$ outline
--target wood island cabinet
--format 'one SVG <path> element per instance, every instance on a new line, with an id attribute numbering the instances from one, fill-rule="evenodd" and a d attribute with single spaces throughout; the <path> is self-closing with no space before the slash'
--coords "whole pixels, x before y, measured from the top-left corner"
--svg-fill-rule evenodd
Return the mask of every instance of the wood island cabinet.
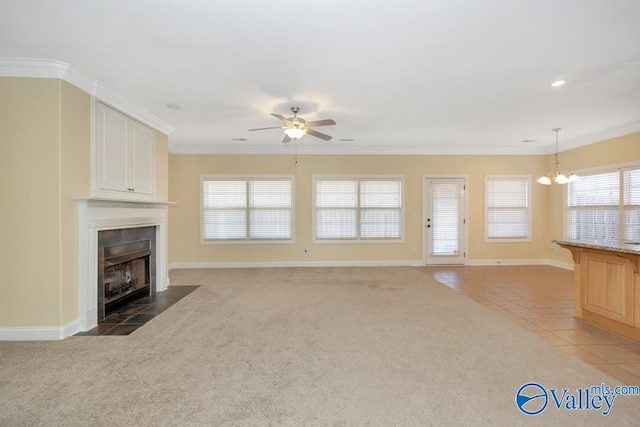
<path id="1" fill-rule="evenodd" d="M 574 263 L 574 305 L 576 317 L 633 340 L 640 343 L 640 248 L 635 245 L 627 245 L 620 247 L 599 246 L 568 241 L 553 241 L 560 246 L 567 249 L 571 252 Z"/>

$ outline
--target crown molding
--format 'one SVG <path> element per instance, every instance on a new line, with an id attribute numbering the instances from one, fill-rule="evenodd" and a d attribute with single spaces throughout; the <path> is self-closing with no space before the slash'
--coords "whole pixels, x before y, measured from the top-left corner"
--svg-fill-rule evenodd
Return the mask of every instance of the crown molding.
<path id="1" fill-rule="evenodd" d="M 640 132 L 640 120 L 637 121 L 631 122 L 617 127 L 599 132 L 592 133 L 587 135 L 562 142 L 563 148 L 560 152 L 596 143 L 623 136 L 638 132 Z M 549 154 L 553 154 L 555 152 L 553 146 L 550 146 Z"/>
<path id="2" fill-rule="evenodd" d="M 96 81 L 96 86 L 93 95 L 98 99 L 108 104 L 135 119 L 150 126 L 163 133 L 169 135 L 175 131 L 175 128 L 142 108 L 121 96 L 112 89 L 100 82 Z"/>
<path id="3" fill-rule="evenodd" d="M 7 77 L 23 77 L 46 78 L 55 78 L 62 79 L 68 69 L 69 65 L 62 62 L 50 59 L 36 59 L 14 58 L 0 58 L 0 76 Z"/>
<path id="4" fill-rule="evenodd" d="M 210 143 L 181 143 L 174 140 L 169 143 L 169 153 L 174 154 L 253 155 L 289 155 L 293 154 L 304 155 L 508 155 L 512 156 L 525 155 L 553 155 L 555 151 L 555 145 L 536 146 L 524 148 L 520 147 L 488 146 L 479 144 L 455 147 L 448 144 L 428 145 L 395 145 L 391 146 L 373 145 L 350 146 L 339 142 L 330 142 L 322 145 L 312 144 L 305 144 L 305 140 L 298 142 L 295 151 L 292 144 L 283 144 L 278 142 L 259 144 L 248 144 L 243 142 L 218 144 L 214 142 Z M 614 128 L 588 134 L 580 137 L 562 141 L 562 148 L 561 152 L 640 132 L 640 119 Z"/>
<path id="5" fill-rule="evenodd" d="M 0 58 L 0 77 L 50 78 L 63 80 L 75 86 L 137 120 L 163 133 L 168 135 L 175 131 L 174 127 L 120 95 L 103 83 L 87 75 L 78 69 L 66 63 L 52 59 L 10 58 Z"/>
<path id="6" fill-rule="evenodd" d="M 306 145 L 302 142 L 294 149 L 291 144 L 282 144 L 277 142 L 273 144 L 266 143 L 262 145 L 246 145 L 242 143 L 218 145 L 214 144 L 185 144 L 170 142 L 168 151 L 172 154 L 200 154 L 223 155 L 350 155 L 479 155 L 544 155 L 548 154 L 544 147 L 532 147 L 527 152 L 511 147 L 498 147 L 476 146 L 452 147 L 445 144 L 438 146 L 419 146 L 415 145 L 397 146 L 346 146 L 339 143 L 321 146 L 311 145 Z M 274 145 L 279 143 L 280 147 Z"/>

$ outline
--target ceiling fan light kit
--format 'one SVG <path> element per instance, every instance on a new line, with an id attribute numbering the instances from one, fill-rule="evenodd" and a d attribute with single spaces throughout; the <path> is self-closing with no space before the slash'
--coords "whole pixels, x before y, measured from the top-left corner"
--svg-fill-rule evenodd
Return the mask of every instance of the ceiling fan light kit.
<path id="1" fill-rule="evenodd" d="M 284 133 L 292 139 L 299 139 L 306 134 L 306 130 L 302 128 L 285 128 Z"/>
<path id="2" fill-rule="evenodd" d="M 313 127 L 319 126 L 336 125 L 335 121 L 331 119 L 327 119 L 308 122 L 297 115 L 301 108 L 295 106 L 290 108 L 293 113 L 293 117 L 288 118 L 275 113 L 270 114 L 277 119 L 283 121 L 283 126 L 275 127 L 259 128 L 249 129 L 249 131 L 276 129 L 284 129 L 285 136 L 282 142 L 287 143 L 293 140 L 298 140 L 307 134 L 327 141 L 333 138 L 331 136 L 314 130 Z"/>
<path id="3" fill-rule="evenodd" d="M 578 180 L 579 176 L 575 174 L 571 173 L 566 174 L 561 172 L 558 157 L 558 133 L 562 128 L 555 128 L 551 129 L 556 133 L 556 140 L 555 163 L 555 170 L 546 174 L 546 175 L 540 177 L 537 182 L 544 185 L 550 185 L 553 183 L 562 184 L 566 184 Z"/>

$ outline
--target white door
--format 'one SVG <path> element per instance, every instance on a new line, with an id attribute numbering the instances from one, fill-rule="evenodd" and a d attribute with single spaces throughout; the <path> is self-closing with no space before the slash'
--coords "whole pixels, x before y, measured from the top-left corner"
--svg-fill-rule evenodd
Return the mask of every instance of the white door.
<path id="1" fill-rule="evenodd" d="M 466 215 L 465 202 L 465 191 L 466 187 L 464 178 L 426 178 L 424 199 L 425 203 L 425 215 L 424 232 L 425 261 L 426 265 L 447 264 L 465 264 L 466 249 L 465 244 L 465 219 Z"/>

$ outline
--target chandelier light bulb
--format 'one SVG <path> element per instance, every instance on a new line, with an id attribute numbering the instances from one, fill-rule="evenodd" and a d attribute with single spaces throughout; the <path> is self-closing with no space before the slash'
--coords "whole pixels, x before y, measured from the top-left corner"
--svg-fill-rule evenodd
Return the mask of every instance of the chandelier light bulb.
<path id="1" fill-rule="evenodd" d="M 542 176 L 536 181 L 539 183 L 545 185 L 551 185 L 551 179 L 547 176 Z"/>

